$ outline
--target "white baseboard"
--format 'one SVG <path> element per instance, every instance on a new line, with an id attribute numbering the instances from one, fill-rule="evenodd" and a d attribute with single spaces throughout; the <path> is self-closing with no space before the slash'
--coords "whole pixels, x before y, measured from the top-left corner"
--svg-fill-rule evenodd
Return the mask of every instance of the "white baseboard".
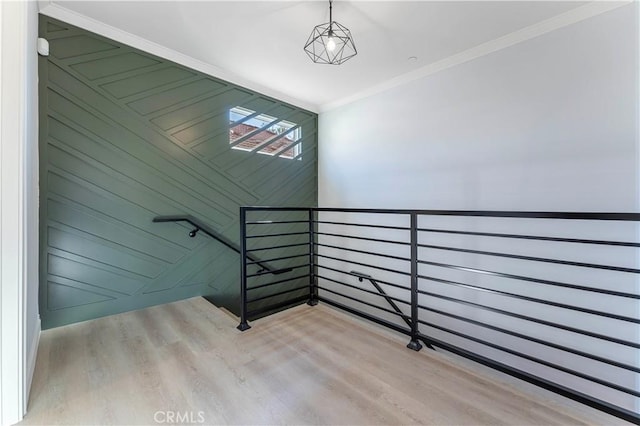
<path id="1" fill-rule="evenodd" d="M 39 343 L 41 332 L 41 321 L 39 317 L 38 317 L 35 330 L 33 334 L 33 339 L 30 347 L 31 349 L 27 359 L 27 365 L 25 381 L 25 402 L 24 407 L 25 415 L 27 410 L 30 392 L 35 370 L 38 350 Z"/>

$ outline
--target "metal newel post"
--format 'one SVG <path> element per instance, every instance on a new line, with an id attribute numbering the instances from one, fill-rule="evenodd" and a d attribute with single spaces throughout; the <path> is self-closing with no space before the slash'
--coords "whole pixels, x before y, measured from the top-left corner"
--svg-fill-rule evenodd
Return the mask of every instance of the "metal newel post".
<path id="1" fill-rule="evenodd" d="M 240 297 L 241 319 L 240 323 L 237 327 L 238 330 L 243 331 L 251 328 L 247 321 L 247 265 L 246 261 L 247 257 L 246 240 L 246 211 L 245 207 L 240 207 L 240 244 L 241 270 L 240 281 L 241 279 Z"/>
<path id="2" fill-rule="evenodd" d="M 315 268 L 315 252 L 314 211 L 310 208 L 308 211 L 308 219 L 309 241 L 309 288 L 309 299 L 307 305 L 314 306 L 318 304 L 316 281 Z"/>
<path id="3" fill-rule="evenodd" d="M 409 348 L 416 351 L 418 351 L 423 348 L 419 341 L 418 318 L 418 262 L 417 221 L 417 214 L 413 211 L 410 215 L 410 236 L 411 282 L 411 340 L 407 346 Z"/>

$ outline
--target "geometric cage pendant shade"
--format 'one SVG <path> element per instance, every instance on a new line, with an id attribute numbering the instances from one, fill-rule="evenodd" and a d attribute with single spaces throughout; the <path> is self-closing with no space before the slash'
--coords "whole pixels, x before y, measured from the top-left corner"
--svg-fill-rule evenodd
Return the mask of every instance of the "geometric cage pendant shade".
<path id="1" fill-rule="evenodd" d="M 332 0 L 329 0 L 330 16 L 330 21 L 316 26 L 312 31 L 304 47 L 305 52 L 315 63 L 339 65 L 356 55 L 357 51 L 350 32 L 347 28 L 337 22 L 332 20 Z"/>

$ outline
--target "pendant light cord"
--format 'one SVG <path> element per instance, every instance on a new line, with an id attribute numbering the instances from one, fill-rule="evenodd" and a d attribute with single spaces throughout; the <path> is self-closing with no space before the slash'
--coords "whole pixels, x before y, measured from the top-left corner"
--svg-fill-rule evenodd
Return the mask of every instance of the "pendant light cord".
<path id="1" fill-rule="evenodd" d="M 332 29 L 332 0 L 329 0 L 330 17 L 329 24 L 329 32 L 331 35 Z"/>

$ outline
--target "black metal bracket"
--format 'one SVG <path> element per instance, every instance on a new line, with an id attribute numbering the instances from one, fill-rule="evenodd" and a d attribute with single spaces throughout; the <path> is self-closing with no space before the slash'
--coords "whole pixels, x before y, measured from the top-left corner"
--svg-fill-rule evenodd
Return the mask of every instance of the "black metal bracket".
<path id="1" fill-rule="evenodd" d="M 245 331 L 251 328 L 251 326 L 245 321 L 243 322 L 241 322 L 236 328 L 241 331 Z"/>
<path id="2" fill-rule="evenodd" d="M 419 339 L 413 339 L 407 344 L 407 348 L 411 349 L 415 351 L 420 351 L 422 348 L 422 346 L 418 340 Z M 433 348 L 430 344 L 429 346 L 432 350 Z"/>

